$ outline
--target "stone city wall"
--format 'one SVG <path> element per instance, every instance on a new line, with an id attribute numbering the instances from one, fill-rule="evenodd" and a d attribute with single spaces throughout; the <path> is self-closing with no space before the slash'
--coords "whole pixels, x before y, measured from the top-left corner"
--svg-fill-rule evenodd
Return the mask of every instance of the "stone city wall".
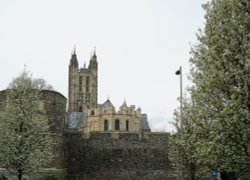
<path id="1" fill-rule="evenodd" d="M 0 92 L 0 111 L 2 111 L 6 105 L 7 95 L 7 91 L 5 90 L 1 91 Z"/>
<path id="2" fill-rule="evenodd" d="M 67 99 L 61 94 L 55 91 L 47 90 L 43 90 L 41 96 L 42 105 L 41 105 L 43 110 L 44 110 L 49 119 L 50 127 L 51 131 L 58 134 L 62 134 L 63 130 L 65 126 L 66 108 Z"/>
<path id="3" fill-rule="evenodd" d="M 62 168 L 63 160 L 63 146 L 62 148 L 63 142 L 63 132 L 65 124 L 66 110 L 66 103 L 67 101 L 65 97 L 61 94 L 55 91 L 47 90 L 42 90 L 41 95 L 42 108 L 46 114 L 49 120 L 50 129 L 53 134 L 54 144 L 53 152 L 54 156 L 54 158 L 49 167 L 54 168 L 60 169 Z"/>
<path id="4" fill-rule="evenodd" d="M 65 167 L 67 175 L 67 179 L 142 179 L 176 179 L 172 175 L 170 163 L 168 157 L 168 141 L 169 133 L 150 133 L 144 134 L 143 139 L 139 138 L 139 134 L 133 133 L 102 132 L 91 133 L 89 137 L 85 138 L 81 132 L 73 131 L 66 131 L 64 137 L 64 143 Z"/>

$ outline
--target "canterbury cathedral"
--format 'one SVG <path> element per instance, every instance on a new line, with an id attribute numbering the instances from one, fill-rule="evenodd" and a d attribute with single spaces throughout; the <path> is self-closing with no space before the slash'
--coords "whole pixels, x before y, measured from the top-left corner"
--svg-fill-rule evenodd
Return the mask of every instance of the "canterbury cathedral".
<path id="1" fill-rule="evenodd" d="M 96 52 L 94 51 L 90 58 L 88 65 L 79 66 L 75 49 L 71 54 L 68 70 L 68 98 L 64 97 L 61 93 L 53 90 L 42 90 L 39 105 L 39 111 L 48 117 L 50 130 L 53 134 L 53 152 L 54 158 L 48 166 L 40 172 L 28 175 L 27 180 L 35 179 L 39 180 L 52 179 L 58 180 L 101 179 L 156 179 L 172 179 L 171 169 L 167 153 L 169 133 L 159 132 L 151 132 L 148 122 L 147 114 L 142 113 L 141 108 L 130 105 L 125 101 L 121 103 L 120 107 L 116 108 L 109 99 L 99 105 L 98 100 L 98 64 Z M 7 89 L 0 91 L 0 111 L 4 110 L 7 104 Z M 0 164 L 0 175 L 3 174 L 7 177 L 12 177 L 6 170 L 2 169 Z"/>
<path id="2" fill-rule="evenodd" d="M 71 55 L 69 66 L 68 83 L 68 110 L 67 127 L 68 129 L 81 130 L 86 134 L 88 134 L 93 131 L 98 132 L 106 131 L 115 132 L 125 132 L 138 133 L 149 132 L 151 131 L 149 127 L 148 122 L 147 115 L 141 113 L 141 108 L 136 108 L 134 105 L 128 106 L 125 100 L 117 110 L 112 103 L 108 98 L 103 104 L 98 104 L 98 64 L 96 52 L 94 51 L 90 59 L 88 66 L 84 65 L 83 67 L 79 67 L 76 51 L 74 50 Z"/>

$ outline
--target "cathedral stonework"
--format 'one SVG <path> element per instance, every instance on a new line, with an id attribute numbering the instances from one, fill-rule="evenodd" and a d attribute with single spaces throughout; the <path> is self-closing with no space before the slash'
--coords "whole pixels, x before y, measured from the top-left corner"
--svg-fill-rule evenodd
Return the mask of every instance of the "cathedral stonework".
<path id="1" fill-rule="evenodd" d="M 129 132 L 140 133 L 141 131 L 141 110 L 139 107 L 136 111 L 134 106 L 127 107 L 126 102 L 122 103 L 124 104 L 120 107 L 119 111 L 116 111 L 115 108 L 110 101 L 111 100 L 107 100 L 103 105 L 99 105 L 97 109 L 87 111 L 86 120 L 86 125 L 84 131 L 85 132 L 87 133 L 95 131 L 118 131 Z"/>
<path id="2" fill-rule="evenodd" d="M 94 53 L 91 58 L 89 64 L 88 68 L 86 68 L 86 63 L 83 68 L 79 68 L 78 63 L 77 56 L 75 50 L 74 51 L 71 56 L 69 68 L 69 78 L 68 93 L 69 91 L 68 98 L 69 98 L 68 103 L 68 111 L 71 112 L 84 112 L 88 109 L 97 107 L 97 82 L 98 76 L 97 72 L 98 68 L 97 59 L 95 52 Z"/>
<path id="3" fill-rule="evenodd" d="M 69 96 L 68 103 L 68 129 L 82 129 L 85 134 L 88 134 L 92 132 L 99 132 L 103 131 L 108 132 L 127 132 L 136 133 L 149 132 L 151 131 L 148 124 L 147 115 L 141 113 L 141 108 L 136 109 L 134 105 L 128 106 L 125 100 L 123 104 L 117 111 L 109 99 L 102 104 L 98 104 L 98 98 L 97 94 L 98 90 L 98 64 L 95 50 L 91 57 L 87 69 L 85 63 L 83 67 L 79 68 L 77 56 L 75 50 L 74 50 L 71 56 L 69 67 L 69 86 L 68 92 Z"/>

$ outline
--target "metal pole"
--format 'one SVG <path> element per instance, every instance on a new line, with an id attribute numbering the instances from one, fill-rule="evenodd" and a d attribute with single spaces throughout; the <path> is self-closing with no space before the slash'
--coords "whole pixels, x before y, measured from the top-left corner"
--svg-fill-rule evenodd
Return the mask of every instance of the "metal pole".
<path id="1" fill-rule="evenodd" d="M 182 67 L 181 65 L 178 71 L 177 70 L 175 74 L 178 75 L 180 75 L 180 100 L 179 98 L 180 102 L 180 120 L 179 124 L 180 123 L 179 125 L 181 126 L 182 122 L 182 116 L 183 100 L 183 90 L 182 75 Z M 178 180 L 182 180 L 182 176 L 181 174 L 182 170 L 179 166 L 178 168 L 178 172 L 177 177 Z M 177 155 L 178 162 L 179 164 L 179 158 Z"/>
<path id="2" fill-rule="evenodd" d="M 180 117 L 182 122 L 182 116 L 183 102 L 183 90 L 182 75 L 182 66 L 180 66 Z"/>
<path id="3" fill-rule="evenodd" d="M 179 70 L 180 72 L 180 124 L 182 127 L 182 118 L 183 112 L 182 114 L 183 106 L 183 90 L 182 75 L 182 67 L 181 65 Z M 179 179 L 180 180 L 182 180 L 182 168 L 180 168 L 181 173 Z"/>

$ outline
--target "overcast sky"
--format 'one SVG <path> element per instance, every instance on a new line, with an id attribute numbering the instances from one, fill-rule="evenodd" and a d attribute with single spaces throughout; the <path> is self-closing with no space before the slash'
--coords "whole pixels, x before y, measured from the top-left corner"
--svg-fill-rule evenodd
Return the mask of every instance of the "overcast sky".
<path id="1" fill-rule="evenodd" d="M 153 130 L 172 130 L 170 122 L 173 117 L 173 110 L 178 107 L 179 85 L 179 77 L 174 74 L 181 64 L 184 72 L 184 86 L 189 85 L 186 76 L 189 70 L 189 53 L 191 45 L 196 43 L 196 32 L 204 27 L 204 12 L 201 6 L 207 0 L 21 0 L 0 0 L 0 90 L 5 89 L 11 81 L 15 77 L 23 70 L 25 65 L 35 78 L 43 78 L 57 90 L 66 97 L 68 96 L 68 67 L 71 54 L 75 44 L 79 63 L 82 67 L 84 62 L 88 63 L 92 51 L 96 48 L 99 67 L 98 102 L 103 103 L 109 95 L 111 102 L 118 108 L 126 98 L 128 105 L 135 105 L 142 108 L 143 113 L 148 113 L 149 122 Z"/>

